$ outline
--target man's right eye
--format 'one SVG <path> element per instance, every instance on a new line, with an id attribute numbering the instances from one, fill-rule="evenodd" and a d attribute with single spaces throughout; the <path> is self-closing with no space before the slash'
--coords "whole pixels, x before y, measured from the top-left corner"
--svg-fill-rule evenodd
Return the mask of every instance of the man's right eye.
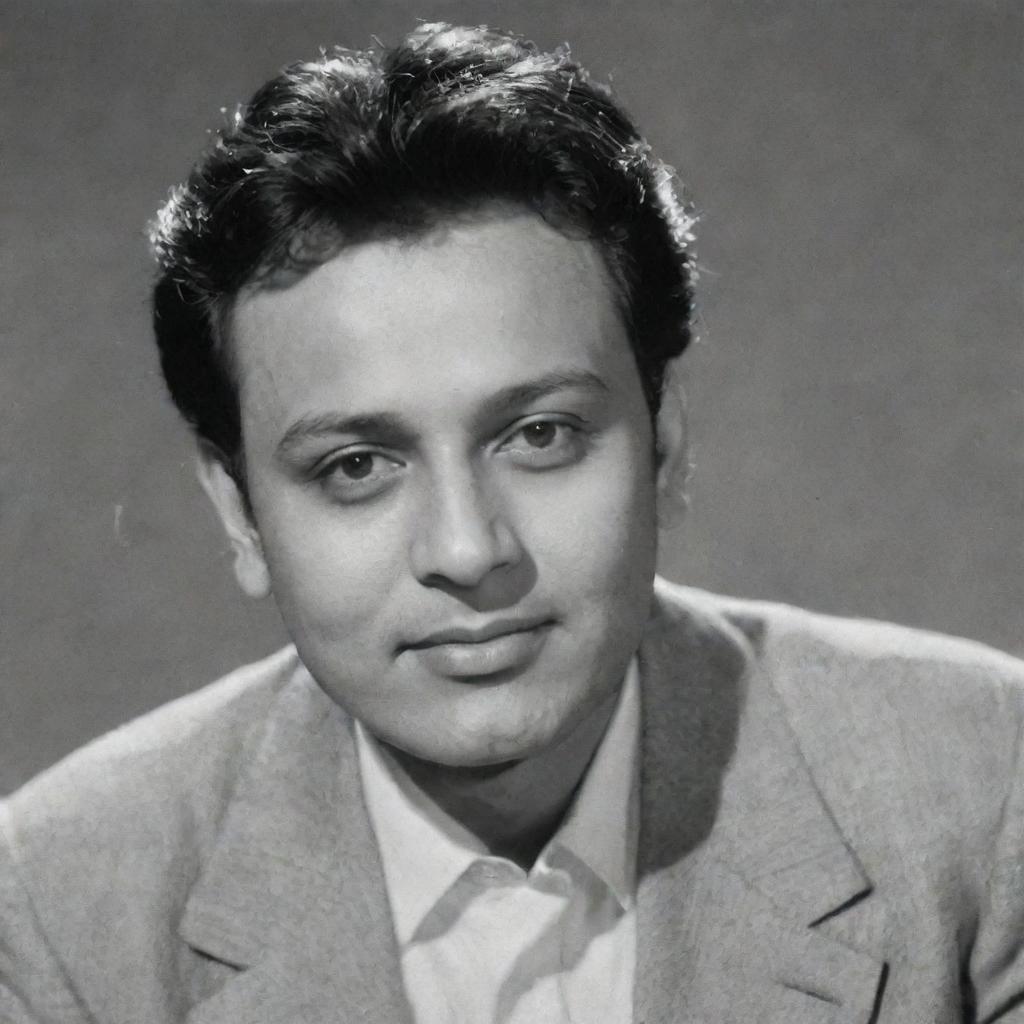
<path id="1" fill-rule="evenodd" d="M 344 502 L 358 501 L 373 497 L 384 490 L 393 482 L 404 467 L 401 462 L 378 451 L 360 450 L 341 454 L 327 461 L 317 475 L 318 482 L 327 495 L 333 500 Z"/>
<path id="2" fill-rule="evenodd" d="M 340 458 L 336 464 L 336 468 L 346 476 L 354 480 L 364 479 L 371 475 L 374 468 L 375 455 L 367 452 L 360 452 Z"/>

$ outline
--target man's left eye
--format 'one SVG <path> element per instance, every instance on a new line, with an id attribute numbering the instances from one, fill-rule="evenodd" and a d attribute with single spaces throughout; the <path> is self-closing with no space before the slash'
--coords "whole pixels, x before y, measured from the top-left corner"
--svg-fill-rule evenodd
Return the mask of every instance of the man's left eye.
<path id="1" fill-rule="evenodd" d="M 579 428 L 567 422 L 552 420 L 538 420 L 524 424 L 506 437 L 499 450 L 510 455 L 519 462 L 539 468 L 562 465 L 576 461 L 582 454 L 582 433 Z"/>
<path id="2" fill-rule="evenodd" d="M 524 439 L 529 446 L 542 449 L 550 447 L 556 441 L 559 432 L 557 427 L 566 425 L 545 421 L 528 424 L 522 428 L 521 432 Z"/>

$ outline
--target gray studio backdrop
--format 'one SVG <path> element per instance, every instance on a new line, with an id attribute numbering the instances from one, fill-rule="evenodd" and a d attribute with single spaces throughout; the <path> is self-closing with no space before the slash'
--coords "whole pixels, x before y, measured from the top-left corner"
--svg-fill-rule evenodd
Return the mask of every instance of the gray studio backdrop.
<path id="1" fill-rule="evenodd" d="M 1022 653 L 1022 163 L 1021 10 L 1018 0 L 710 0 L 500 3 L 391 0 L 325 3 L 10 3 L 1 13 L 3 306 L 0 390 L 0 791 L 9 790 L 84 740 L 278 646 L 284 638 L 271 605 L 248 605 L 234 590 L 228 553 L 194 480 L 190 442 L 163 393 L 148 328 L 145 223 L 224 115 L 277 67 L 335 41 L 357 46 L 394 39 L 418 18 L 508 24 L 548 47 L 566 40 L 601 79 L 610 77 L 661 153 L 678 168 L 702 208 L 703 337 L 687 368 L 695 465 L 689 520 L 664 537 L 663 570 L 672 578 L 720 590 L 949 631 Z"/>

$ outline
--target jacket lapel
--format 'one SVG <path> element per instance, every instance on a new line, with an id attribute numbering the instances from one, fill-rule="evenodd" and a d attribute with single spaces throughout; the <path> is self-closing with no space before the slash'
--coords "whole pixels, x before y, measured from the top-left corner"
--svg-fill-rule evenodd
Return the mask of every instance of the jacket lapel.
<path id="1" fill-rule="evenodd" d="M 192 892 L 179 930 L 188 943 L 203 954 L 242 969 L 212 996 L 193 1007 L 187 1024 L 239 1021 L 254 1024 L 313 1024 L 350 1020 L 379 1020 L 400 1023 L 412 1020 L 402 989 L 398 956 L 376 844 L 362 799 L 357 762 L 349 720 L 301 668 L 280 694 L 228 808 L 217 845 Z"/>
<path id="2" fill-rule="evenodd" d="M 636 982 L 636 1021 L 644 1023 L 784 1024 L 869 1024 L 886 973 L 880 960 L 826 936 L 820 924 L 869 894 L 871 885 L 858 861 L 844 841 L 814 785 L 770 682 L 761 676 L 747 640 L 716 614 L 661 598 L 641 652 L 644 701 L 641 834 L 638 869 L 638 968 Z"/>
<path id="3" fill-rule="evenodd" d="M 880 960 L 829 938 L 820 924 L 869 893 L 871 885 L 820 799 L 769 681 L 760 677 L 746 639 L 717 615 L 661 597 L 640 654 L 644 691 L 641 829 L 638 870 L 638 956 L 635 1005 L 638 1024 L 868 1024 L 885 979 Z M 363 800 L 350 721 L 301 668 L 279 696 L 231 798 L 216 846 L 192 892 L 179 931 L 196 951 L 240 970 L 215 992 L 193 1007 L 186 1024 L 323 1024 L 362 1019 L 411 1024 L 378 852 Z"/>

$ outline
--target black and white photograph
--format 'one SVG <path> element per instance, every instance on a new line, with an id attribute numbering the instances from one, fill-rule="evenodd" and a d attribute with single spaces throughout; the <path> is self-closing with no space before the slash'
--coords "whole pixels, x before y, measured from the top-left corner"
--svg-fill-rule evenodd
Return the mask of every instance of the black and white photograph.
<path id="1" fill-rule="evenodd" d="M 1018 0 L 569 0 L 357 0 L 9 0 L 0 14 L 0 267 L 0 1024 L 1024 1024 L 1024 10 Z"/>

